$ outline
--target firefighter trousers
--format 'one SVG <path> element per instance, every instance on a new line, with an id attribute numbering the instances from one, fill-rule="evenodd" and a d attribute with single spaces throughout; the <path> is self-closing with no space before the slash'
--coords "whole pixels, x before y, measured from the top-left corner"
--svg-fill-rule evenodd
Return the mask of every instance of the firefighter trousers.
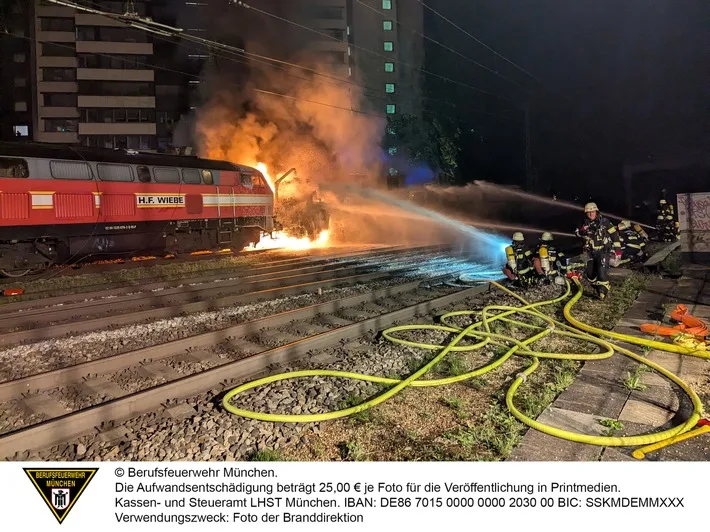
<path id="1" fill-rule="evenodd" d="M 605 299 L 608 295 L 610 291 L 610 283 L 608 279 L 609 263 L 609 251 L 597 251 L 592 253 L 586 264 L 586 275 L 588 280 L 596 290 L 597 294 L 600 299 Z"/>

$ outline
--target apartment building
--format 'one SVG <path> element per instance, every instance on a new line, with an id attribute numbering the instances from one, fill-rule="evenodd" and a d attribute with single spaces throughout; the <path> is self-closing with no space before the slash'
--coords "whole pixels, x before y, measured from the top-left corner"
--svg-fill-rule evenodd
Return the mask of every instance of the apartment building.
<path id="1" fill-rule="evenodd" d="M 36 83 L 33 138 L 37 141 L 76 144 L 93 147 L 153 150 L 157 148 L 156 99 L 154 60 L 154 46 L 148 33 L 132 28 L 101 15 L 77 11 L 42 0 L 35 0 L 34 31 L 35 36 L 34 57 Z M 123 13 L 127 4 L 122 1 L 94 1 L 95 6 L 108 12 Z M 143 1 L 137 0 L 132 3 L 139 15 L 146 16 L 149 4 Z"/>
<path id="2" fill-rule="evenodd" d="M 319 0 L 309 2 L 310 27 L 327 36 L 320 37 L 316 34 L 310 49 L 332 65 L 335 73 L 348 78 L 365 87 L 364 93 L 369 112 L 391 115 L 402 113 L 418 113 L 421 106 L 421 72 L 424 62 L 423 32 L 424 28 L 423 11 L 421 4 L 408 0 Z"/>
<path id="3" fill-rule="evenodd" d="M 0 3 L 0 21 L 7 34 L 0 35 L 0 92 L 0 140 L 29 140 L 33 134 L 32 116 L 34 107 L 32 93 L 34 82 L 32 49 L 33 33 L 33 4 L 23 0 L 11 0 Z"/>

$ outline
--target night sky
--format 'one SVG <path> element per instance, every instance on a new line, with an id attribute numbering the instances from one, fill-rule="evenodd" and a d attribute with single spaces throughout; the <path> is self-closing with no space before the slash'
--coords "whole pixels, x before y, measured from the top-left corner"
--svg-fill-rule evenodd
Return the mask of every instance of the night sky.
<path id="1" fill-rule="evenodd" d="M 512 61 L 539 78 L 539 84 L 439 18 L 428 25 L 436 39 L 525 87 L 519 87 L 464 61 L 432 44 L 429 55 L 456 79 L 502 94 L 519 103 L 530 101 L 534 167 L 539 171 L 540 186 L 544 191 L 605 197 L 623 193 L 620 181 L 623 163 L 703 149 L 707 152 L 710 141 L 710 2 L 703 0 L 505 0 L 487 1 L 453 0 L 427 0 L 430 5 Z M 521 124 L 479 117 L 490 159 L 487 167 L 493 180 L 512 182 L 521 169 L 521 152 L 513 152 L 518 162 L 510 161 L 510 142 L 523 141 Z M 511 108 L 511 103 L 488 98 L 486 109 L 497 112 Z M 458 103 L 471 106 L 472 91 L 456 90 Z M 517 128 L 519 137 L 509 133 Z"/>

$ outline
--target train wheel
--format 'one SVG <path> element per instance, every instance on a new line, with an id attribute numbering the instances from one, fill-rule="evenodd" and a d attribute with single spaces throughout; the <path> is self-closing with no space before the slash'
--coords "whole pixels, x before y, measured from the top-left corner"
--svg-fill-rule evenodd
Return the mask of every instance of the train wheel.
<path id="1" fill-rule="evenodd" d="M 33 269 L 19 270 L 8 270 L 0 269 L 0 274 L 6 277 L 15 278 L 23 277 L 31 273 Z"/>

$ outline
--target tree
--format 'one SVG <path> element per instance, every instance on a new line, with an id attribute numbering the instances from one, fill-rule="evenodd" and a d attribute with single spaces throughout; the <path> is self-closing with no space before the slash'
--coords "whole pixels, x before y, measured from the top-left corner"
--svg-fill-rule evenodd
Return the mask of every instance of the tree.
<path id="1" fill-rule="evenodd" d="M 459 166 L 460 144 L 461 132 L 458 126 L 452 122 L 442 121 L 437 118 L 425 123 L 416 116 L 409 114 L 404 114 L 394 117 L 389 117 L 383 146 L 390 166 L 390 176 L 394 173 L 399 176 L 406 175 L 411 169 L 425 165 L 432 171 L 434 175 L 448 183 L 456 182 L 456 173 Z"/>

